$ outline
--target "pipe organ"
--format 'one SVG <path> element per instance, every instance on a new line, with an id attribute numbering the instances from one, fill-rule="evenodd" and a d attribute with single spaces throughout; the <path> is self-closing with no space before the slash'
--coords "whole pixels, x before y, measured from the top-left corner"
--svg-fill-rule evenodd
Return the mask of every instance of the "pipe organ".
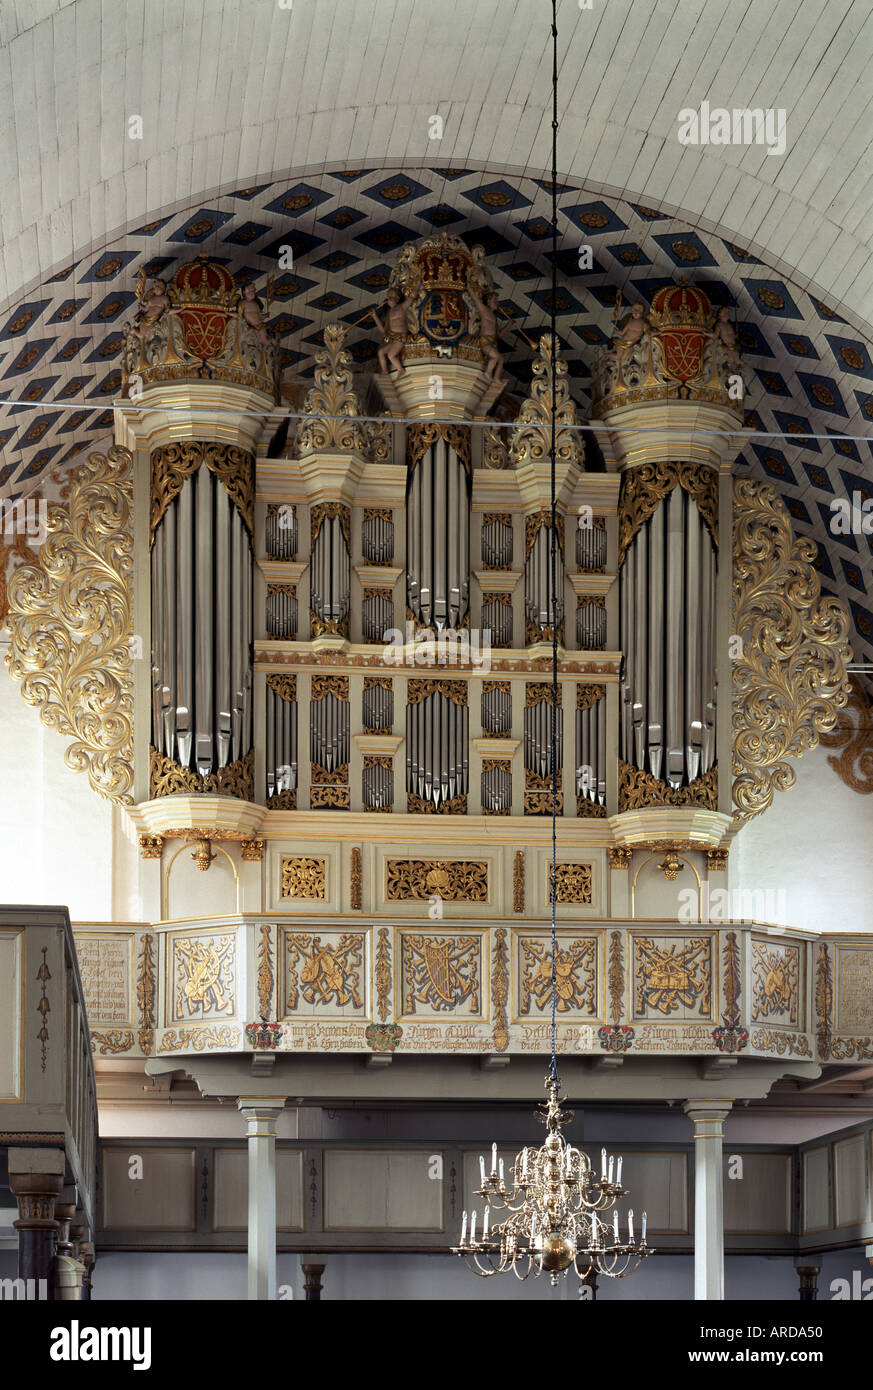
<path id="1" fill-rule="evenodd" d="M 171 439 L 164 376 L 146 382 L 148 461 L 151 476 L 152 798 L 215 791 L 276 810 L 501 816 L 550 814 L 554 734 L 560 816 L 590 820 L 655 806 L 724 808 L 718 785 L 720 620 L 730 575 L 719 566 L 719 513 L 726 484 L 725 439 L 737 416 L 724 391 L 727 362 L 707 328 L 709 309 L 701 290 L 658 291 L 641 339 L 604 351 L 595 380 L 595 412 L 607 427 L 605 472 L 586 473 L 582 435 L 560 346 L 543 334 L 533 363 L 531 389 L 512 422 L 503 422 L 499 458 L 475 432 L 504 387 L 483 373 L 471 284 L 481 293 L 491 283 L 481 255 L 443 233 L 401 252 L 391 282 L 410 302 L 403 374 L 376 375 L 363 409 L 342 324 L 328 326 L 293 448 L 281 457 L 257 457 L 252 404 L 271 404 L 262 379 L 224 379 L 221 355 L 206 361 L 240 420 L 212 439 L 193 373 L 188 438 Z M 541 648 L 556 631 L 559 650 L 558 704 L 555 708 Z M 406 430 L 368 421 L 377 391 Z M 194 312 L 196 283 L 189 272 L 178 304 Z M 550 442 L 554 406 L 556 513 L 552 514 Z M 256 496 L 262 530 L 256 558 L 252 539 Z M 186 379 L 171 353 L 159 370 Z M 233 300 L 219 267 L 214 286 Z M 309 630 L 301 632 L 300 604 L 309 609 Z"/>

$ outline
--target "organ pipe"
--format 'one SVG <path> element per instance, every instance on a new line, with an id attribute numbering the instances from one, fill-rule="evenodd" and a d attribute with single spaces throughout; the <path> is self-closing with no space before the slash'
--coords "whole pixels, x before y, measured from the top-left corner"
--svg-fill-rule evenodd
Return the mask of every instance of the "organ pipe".
<path id="1" fill-rule="evenodd" d="M 417 620 L 440 631 L 461 628 L 469 607 L 469 534 L 470 480 L 464 463 L 448 440 L 439 436 L 411 468 L 407 486 L 407 593 L 409 606 Z"/>
<path id="2" fill-rule="evenodd" d="M 433 803 L 435 807 L 468 791 L 468 708 L 448 699 L 440 692 L 434 691 L 425 698 L 407 706 L 407 791 Z"/>

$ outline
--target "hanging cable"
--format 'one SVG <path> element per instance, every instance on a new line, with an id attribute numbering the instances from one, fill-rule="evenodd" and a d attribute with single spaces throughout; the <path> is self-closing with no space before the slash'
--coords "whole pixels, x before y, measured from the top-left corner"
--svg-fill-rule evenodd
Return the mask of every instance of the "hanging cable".
<path id="1" fill-rule="evenodd" d="M 557 810 L 558 772 L 557 759 L 558 681 L 558 614 L 557 593 L 558 573 L 556 464 L 557 335 L 557 169 L 558 89 L 557 0 L 552 0 L 552 36 L 553 58 L 552 91 L 552 143 L 551 190 L 552 212 L 551 231 L 552 253 L 552 285 L 550 310 L 551 354 L 550 491 L 551 513 L 550 551 L 551 555 L 552 694 L 551 707 L 551 810 L 552 826 L 551 891 L 551 1053 L 550 1080 L 558 1082 L 556 1020 L 557 992 L 556 983 L 557 930 L 556 919 L 557 893 Z"/>

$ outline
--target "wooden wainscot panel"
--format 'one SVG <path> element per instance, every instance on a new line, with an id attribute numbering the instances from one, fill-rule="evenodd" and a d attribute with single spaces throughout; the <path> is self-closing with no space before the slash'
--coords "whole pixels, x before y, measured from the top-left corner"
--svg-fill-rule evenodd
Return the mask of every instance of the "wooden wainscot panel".
<path id="1" fill-rule="evenodd" d="M 714 933 L 704 931 L 682 934 L 654 932 L 630 932 L 632 964 L 632 1021 L 674 1020 L 679 1023 L 714 1020 L 715 1015 L 716 993 L 716 950 Z"/>
<path id="2" fill-rule="evenodd" d="M 196 1230 L 196 1152 L 194 1148 L 144 1146 L 138 1150 L 134 1142 L 124 1146 L 102 1146 L 102 1227 L 103 1231 L 192 1232 Z"/>
<path id="3" fill-rule="evenodd" d="M 632 1192 L 634 1209 L 638 1212 L 646 1209 L 650 1232 L 677 1235 L 687 1234 L 690 1230 L 688 1155 L 683 1151 L 656 1151 L 648 1152 L 623 1150 L 622 1185 Z M 592 1163 L 599 1164 L 599 1152 L 589 1151 Z"/>
<path id="4" fill-rule="evenodd" d="M 248 1154 L 245 1148 L 215 1148 L 214 1153 L 214 1187 L 213 1232 L 240 1232 L 248 1230 Z M 277 1230 L 291 1232 L 304 1229 L 303 1156 L 302 1151 L 277 1147 L 276 1160 Z"/>
<path id="5" fill-rule="evenodd" d="M 752 955 L 752 1023 L 766 1023 L 779 1030 L 805 1028 L 805 943 L 782 941 L 767 937 L 752 936 Z"/>
<path id="6" fill-rule="evenodd" d="M 804 1235 L 829 1230 L 832 1224 L 831 1217 L 829 1174 L 830 1145 L 824 1145 L 804 1151 L 802 1159 L 802 1227 Z"/>
<path id="7" fill-rule="evenodd" d="M 859 1225 L 869 1220 L 870 1204 L 867 1174 L 867 1147 L 870 1139 L 865 1132 L 833 1143 L 834 1164 L 835 1224 L 836 1228 Z"/>
<path id="8" fill-rule="evenodd" d="M 443 1231 L 443 1182 L 432 1176 L 434 1157 L 445 1157 L 437 1150 L 350 1150 L 331 1149 L 324 1152 L 324 1231 Z"/>
<path id="9" fill-rule="evenodd" d="M 25 934 L 23 928 L 1 928 L 0 933 L 0 1103 L 15 1103 L 24 1099 L 24 1030 L 22 1025 L 24 1010 L 24 974 Z"/>
<path id="10" fill-rule="evenodd" d="M 557 932 L 558 940 L 556 971 L 557 999 L 556 1019 L 560 1023 L 589 1023 L 600 1020 L 602 1007 L 598 997 L 598 978 L 603 972 L 602 961 L 604 934 L 560 927 Z M 512 933 L 511 941 L 513 957 L 513 1023 L 529 1023 L 549 1018 L 551 1006 L 551 973 L 552 957 L 550 931 L 546 927 L 530 931 L 518 929 Z"/>
<path id="11" fill-rule="evenodd" d="M 395 930 L 395 999 L 400 1010 L 396 1017 L 415 1018 L 489 1021 L 489 959 L 487 930 L 473 927 L 455 928 L 440 927 L 428 924 L 418 930 L 407 926 Z"/>
<path id="12" fill-rule="evenodd" d="M 724 1226 L 726 1234 L 789 1235 L 792 1229 L 793 1164 L 791 1153 L 759 1153 L 738 1152 L 725 1154 L 723 1163 L 724 1189 Z"/>

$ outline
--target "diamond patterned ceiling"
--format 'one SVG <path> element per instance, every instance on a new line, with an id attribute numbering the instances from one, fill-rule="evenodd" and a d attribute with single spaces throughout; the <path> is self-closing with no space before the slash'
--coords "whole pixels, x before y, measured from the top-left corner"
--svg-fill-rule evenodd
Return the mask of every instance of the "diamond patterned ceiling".
<path id="1" fill-rule="evenodd" d="M 105 447 L 112 429 L 112 404 L 120 389 L 121 328 L 135 306 L 134 281 L 139 268 L 164 276 L 202 251 L 228 264 L 240 282 L 278 274 L 271 319 L 283 349 L 285 382 L 310 376 L 325 323 L 337 319 L 351 323 L 382 299 L 395 254 L 406 242 L 443 229 L 484 247 L 506 312 L 530 338 L 546 324 L 551 304 L 550 188 L 540 180 L 499 178 L 475 170 L 419 168 L 409 171 L 350 170 L 247 188 L 148 222 L 99 252 L 65 266 L 5 316 L 0 333 L 0 497 L 27 494 L 94 447 Z M 774 483 L 789 508 L 797 533 L 815 537 L 823 590 L 841 594 L 853 614 L 852 644 L 856 661 L 873 662 L 873 547 L 869 535 L 831 535 L 829 502 L 857 491 L 872 498 L 873 352 L 830 308 L 736 245 L 640 205 L 589 195 L 580 184 L 560 187 L 557 319 L 576 399 L 587 417 L 594 349 L 609 338 L 616 288 L 627 300 L 649 300 L 657 289 L 684 276 L 706 286 L 714 302 L 735 305 L 749 388 L 745 425 L 758 433 L 742 450 L 736 468 Z M 529 377 L 530 347 L 508 323 L 501 339 L 514 392 L 521 395 Z M 347 343 L 362 373 L 374 367 L 377 336 L 371 324 L 353 328 Z M 279 247 L 293 247 L 294 269 L 276 273 Z M 579 269 L 578 247 L 586 242 L 593 250 L 593 268 Z"/>

